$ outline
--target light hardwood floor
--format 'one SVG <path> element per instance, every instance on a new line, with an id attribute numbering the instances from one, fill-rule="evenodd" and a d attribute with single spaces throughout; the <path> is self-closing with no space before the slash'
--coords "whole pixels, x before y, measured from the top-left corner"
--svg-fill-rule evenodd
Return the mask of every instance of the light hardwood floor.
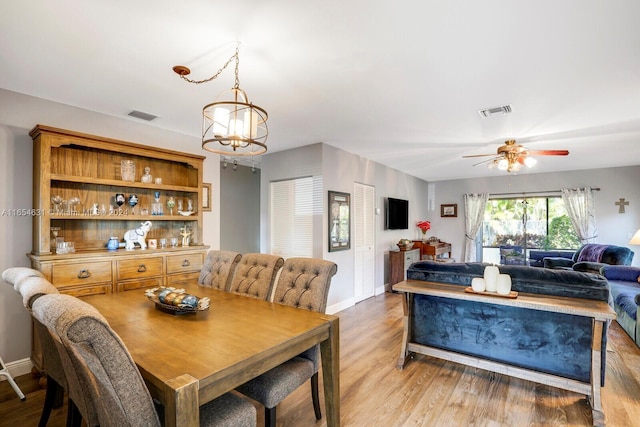
<path id="1" fill-rule="evenodd" d="M 341 422 L 343 426 L 586 426 L 592 425 L 591 411 L 583 395 L 419 355 L 410 361 L 404 370 L 395 369 L 401 343 L 402 321 L 401 296 L 387 293 L 362 302 L 340 313 L 341 355 Z M 614 321 L 609 332 L 606 382 L 602 395 L 608 426 L 640 426 L 640 350 Z M 20 402 L 6 381 L 0 383 L 0 426 L 37 426 L 44 395 L 29 374 L 16 379 L 27 396 L 27 402 Z M 278 426 L 326 426 L 325 419 L 315 422 L 308 384 L 304 385 L 278 406 Z M 55 410 L 49 424 L 53 427 L 65 426 L 66 407 Z M 259 417 L 258 425 L 263 425 L 262 408 L 257 405 Z"/>

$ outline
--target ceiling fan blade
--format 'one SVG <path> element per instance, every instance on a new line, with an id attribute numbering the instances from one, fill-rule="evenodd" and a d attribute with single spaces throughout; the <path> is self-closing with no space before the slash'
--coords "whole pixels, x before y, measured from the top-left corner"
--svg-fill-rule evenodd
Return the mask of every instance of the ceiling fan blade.
<path id="1" fill-rule="evenodd" d="M 565 156 L 569 154 L 569 150 L 527 150 L 528 155 L 556 155 Z"/>
<path id="2" fill-rule="evenodd" d="M 481 161 L 472 165 L 473 166 L 475 166 L 487 163 L 495 160 L 496 156 L 494 156 L 494 158 Z M 473 156 L 476 157 L 480 157 L 478 156 Z"/>
<path id="3" fill-rule="evenodd" d="M 495 157 L 496 156 L 495 152 L 494 154 L 486 154 L 468 155 L 462 156 L 463 158 L 467 158 L 482 157 L 491 156 Z"/>

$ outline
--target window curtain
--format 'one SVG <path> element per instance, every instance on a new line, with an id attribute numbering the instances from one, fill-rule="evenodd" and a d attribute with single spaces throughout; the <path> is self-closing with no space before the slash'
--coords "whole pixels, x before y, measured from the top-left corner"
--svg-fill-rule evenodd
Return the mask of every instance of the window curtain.
<path id="1" fill-rule="evenodd" d="M 472 262 L 476 261 L 476 257 L 475 240 L 482 224 L 483 223 L 484 213 L 489 195 L 488 193 L 481 193 L 477 194 L 464 194 L 465 218 L 465 237 L 464 260 L 466 262 Z"/>
<path id="2" fill-rule="evenodd" d="M 597 239 L 597 230 L 594 203 L 593 189 L 586 187 L 583 189 L 562 189 L 561 193 L 564 204 L 573 226 L 582 244 L 591 243 L 595 243 Z"/>

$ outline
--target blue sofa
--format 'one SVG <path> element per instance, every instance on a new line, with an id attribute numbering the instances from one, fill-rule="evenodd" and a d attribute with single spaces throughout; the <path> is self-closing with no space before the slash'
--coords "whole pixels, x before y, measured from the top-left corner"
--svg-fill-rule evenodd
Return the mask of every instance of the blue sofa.
<path id="1" fill-rule="evenodd" d="M 635 253 L 628 248 L 620 246 L 597 244 L 584 244 L 576 251 L 571 259 L 567 259 L 562 257 L 545 257 L 543 261 L 545 268 L 558 269 L 571 269 L 577 271 L 599 274 L 602 267 L 606 265 L 631 265 Z"/>
<path id="2" fill-rule="evenodd" d="M 590 382 L 592 323 L 590 318 L 561 313 L 552 313 L 494 304 L 478 304 L 472 301 L 458 300 L 415 294 L 412 314 L 413 336 L 415 341 L 421 344 L 561 376 L 584 382 Z M 513 290 L 520 292 L 606 301 L 611 304 L 609 283 L 603 276 L 573 271 L 533 268 L 525 266 L 499 266 L 500 272 L 511 275 Z M 473 277 L 482 277 L 486 263 L 442 263 L 423 261 L 411 265 L 407 271 L 407 279 L 446 283 L 470 287 Z M 607 324 L 603 330 L 601 354 L 601 384 L 604 385 L 606 361 L 607 329 Z"/>
<path id="3" fill-rule="evenodd" d="M 640 348 L 640 328 L 638 324 L 638 318 L 640 314 L 640 268 L 631 266 L 623 266 L 614 265 L 602 267 L 601 274 L 609 281 L 614 306 L 617 316 L 617 321 L 625 331 Z"/>

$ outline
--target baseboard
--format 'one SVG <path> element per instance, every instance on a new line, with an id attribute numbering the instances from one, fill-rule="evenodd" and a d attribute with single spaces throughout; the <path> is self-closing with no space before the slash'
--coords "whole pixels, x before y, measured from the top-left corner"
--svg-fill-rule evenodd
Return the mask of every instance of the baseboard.
<path id="1" fill-rule="evenodd" d="M 30 358 L 20 360 L 6 363 L 6 367 L 9 372 L 14 378 L 23 375 L 30 373 L 32 369 L 33 365 Z M 0 375 L 0 381 L 5 381 L 6 377 Z"/>
<path id="2" fill-rule="evenodd" d="M 325 312 L 332 315 L 338 312 L 353 306 L 355 305 L 355 299 L 353 298 L 349 298 L 351 299 L 346 300 L 334 305 L 328 306 Z"/>

